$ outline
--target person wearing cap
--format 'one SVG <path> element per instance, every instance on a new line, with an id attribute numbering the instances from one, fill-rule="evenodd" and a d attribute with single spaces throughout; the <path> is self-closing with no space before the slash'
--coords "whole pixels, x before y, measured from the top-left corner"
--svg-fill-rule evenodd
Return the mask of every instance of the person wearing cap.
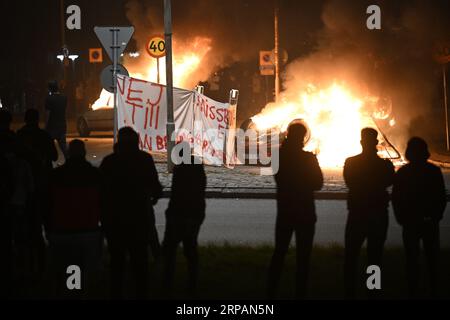
<path id="1" fill-rule="evenodd" d="M 347 202 L 348 214 L 345 232 L 344 284 L 346 298 L 354 298 L 356 294 L 356 282 L 358 275 L 358 261 L 362 245 L 367 239 L 367 266 L 377 265 L 381 270 L 382 256 L 387 233 L 389 196 L 387 188 L 392 185 L 395 171 L 392 162 L 377 155 L 378 133 L 374 128 L 363 128 L 361 132 L 361 139 L 362 153 L 346 159 L 343 172 L 345 182 L 348 188 L 348 197 Z M 378 296 L 376 292 L 372 289 L 370 297 Z"/>
<path id="2" fill-rule="evenodd" d="M 440 248 L 439 222 L 443 217 L 443 213 L 447 204 L 445 184 L 440 168 L 427 161 L 430 155 L 426 142 L 418 137 L 413 137 L 408 142 L 405 156 L 409 163 L 400 168 L 395 175 L 392 198 L 395 216 L 397 221 L 403 228 L 403 240 L 406 257 L 406 270 L 408 285 L 409 298 L 416 298 L 418 293 L 418 287 L 420 276 L 419 264 L 420 246 L 420 240 L 423 243 L 430 281 L 431 296 L 436 297 L 438 290 L 438 259 Z"/>

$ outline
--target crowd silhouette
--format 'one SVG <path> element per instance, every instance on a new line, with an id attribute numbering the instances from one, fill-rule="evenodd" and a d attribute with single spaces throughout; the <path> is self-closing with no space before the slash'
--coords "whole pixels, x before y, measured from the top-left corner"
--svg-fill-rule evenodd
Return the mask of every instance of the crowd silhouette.
<path id="1" fill-rule="evenodd" d="M 126 265 L 129 256 L 135 298 L 148 298 L 149 248 L 156 263 L 162 262 L 162 296 L 170 298 L 173 294 L 177 247 L 182 244 L 188 267 L 186 290 L 190 297 L 195 297 L 199 274 L 198 234 L 205 217 L 205 191 L 207 179 L 201 159 L 190 156 L 173 169 L 170 200 L 165 215 L 167 221 L 161 246 L 155 224 L 154 206 L 162 196 L 162 188 L 152 155 L 140 150 L 138 134 L 130 127 L 120 129 L 114 151 L 103 159 L 98 169 L 86 161 L 86 150 L 83 140 L 73 139 L 66 150 L 65 97 L 59 93 L 56 83 L 49 84 L 50 93 L 45 106 L 50 113 L 45 130 L 39 128 L 39 111 L 28 109 L 24 119 L 25 125 L 15 133 L 10 128 L 12 120 L 11 114 L 5 109 L 0 109 L 0 206 L 1 210 L 0 239 L 0 254 L 4 259 L 0 266 L 0 285 L 2 298 L 12 297 L 13 287 L 13 268 L 33 277 L 41 277 L 49 260 L 54 275 L 52 283 L 56 298 L 68 295 L 65 279 L 67 265 L 77 264 L 84 270 L 82 297 L 89 297 L 89 280 L 96 276 L 102 263 L 102 249 L 106 239 L 110 262 L 110 298 L 120 299 L 125 297 Z M 391 197 L 396 220 L 402 226 L 406 266 L 405 270 L 409 296 L 415 299 L 418 295 L 420 241 L 423 242 L 429 277 L 430 296 L 437 297 L 440 243 L 439 226 L 447 203 L 445 185 L 440 169 L 427 161 L 430 156 L 426 142 L 416 136 L 409 140 L 405 155 L 408 162 L 396 172 L 391 161 L 380 158 L 377 153 L 378 131 L 365 127 L 361 132 L 362 153 L 346 160 L 343 173 L 348 190 L 348 215 L 345 231 L 345 248 L 343 280 L 346 298 L 355 298 L 358 279 L 358 260 L 363 243 L 367 241 L 367 265 L 376 265 L 382 268 L 382 257 L 388 229 L 388 208 Z M 277 212 L 275 228 L 275 244 L 267 275 L 267 299 L 276 298 L 284 261 L 294 233 L 296 246 L 296 271 L 295 294 L 298 299 L 307 298 L 310 260 L 314 241 L 316 214 L 314 192 L 322 188 L 324 181 L 321 169 L 315 154 L 303 150 L 307 129 L 302 123 L 294 122 L 288 127 L 287 136 L 280 147 L 279 170 L 275 177 L 277 188 Z M 65 158 L 64 164 L 53 168 L 58 156 L 54 141 L 56 139 Z M 375 289 L 368 292 L 369 298 L 379 297 Z M 392 197 L 387 191 L 392 185 Z"/>

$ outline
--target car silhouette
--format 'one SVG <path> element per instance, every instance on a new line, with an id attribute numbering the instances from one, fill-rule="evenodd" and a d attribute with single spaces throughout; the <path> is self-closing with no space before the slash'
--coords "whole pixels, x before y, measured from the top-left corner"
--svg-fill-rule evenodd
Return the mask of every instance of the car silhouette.
<path id="1" fill-rule="evenodd" d="M 92 131 L 112 131 L 113 129 L 114 109 L 110 107 L 102 107 L 95 110 L 91 109 L 87 111 L 77 119 L 77 131 L 81 137 L 85 137 L 89 136 Z"/>

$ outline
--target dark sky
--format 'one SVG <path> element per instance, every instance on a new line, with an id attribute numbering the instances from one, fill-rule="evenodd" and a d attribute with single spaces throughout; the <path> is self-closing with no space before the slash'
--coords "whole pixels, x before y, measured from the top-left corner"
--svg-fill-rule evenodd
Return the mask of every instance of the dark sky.
<path id="1" fill-rule="evenodd" d="M 288 53 L 290 62 L 309 55 L 313 50 L 322 50 L 323 55 L 335 56 L 336 52 L 357 53 L 365 57 L 358 62 L 365 64 L 367 60 L 375 60 L 380 66 L 379 73 L 386 81 L 399 82 L 390 75 L 394 69 L 396 74 L 404 73 L 404 79 L 415 79 L 406 73 L 420 65 L 429 70 L 429 66 L 421 62 L 430 60 L 431 43 L 436 39 L 449 38 L 450 1 L 398 0 L 362 1 L 346 0 L 278 0 L 280 8 L 280 44 Z M 59 0 L 2 0 L 0 6 L 1 54 L 2 68 L 0 83 L 0 92 L 2 99 L 11 92 L 31 89 L 45 92 L 46 81 L 57 75 L 62 65 L 55 57 L 61 49 Z M 172 0 L 174 38 L 185 39 L 198 35 L 211 36 L 214 56 L 227 62 L 238 61 L 254 61 L 256 65 L 259 50 L 273 49 L 273 16 L 274 0 Z M 162 31 L 163 0 L 64 0 L 66 6 L 77 3 L 81 8 L 81 30 L 66 31 L 67 44 L 72 53 L 81 55 L 77 63 L 77 78 L 82 79 L 101 70 L 100 66 L 93 66 L 86 62 L 89 47 L 99 47 L 100 43 L 93 32 L 94 25 L 129 25 L 131 19 L 136 28 L 136 35 Z M 381 4 L 383 31 L 369 33 L 365 27 L 365 6 L 369 4 Z M 129 51 L 135 49 L 136 45 L 134 41 L 128 46 Z M 417 73 L 417 79 L 425 78 L 422 73 Z M 105 57 L 103 65 L 110 64 L 109 59 Z"/>
<path id="2" fill-rule="evenodd" d="M 18 0 L 10 1 L 1 1 L 1 17 L 3 77 L 14 77 L 14 74 L 34 78 L 36 72 L 41 72 L 49 62 L 54 63 L 53 57 L 61 48 L 59 0 L 22 1 Z M 258 51 L 265 48 L 252 48 L 251 45 L 265 44 L 270 49 L 273 40 L 272 0 L 224 1 L 215 0 L 207 1 L 187 1 L 173 0 L 174 38 L 178 34 L 189 35 L 200 33 L 209 33 L 207 29 L 222 28 L 219 40 L 234 46 L 233 51 Z M 89 47 L 98 47 L 99 43 L 92 30 L 95 25 L 128 25 L 125 6 L 126 0 L 65 0 L 65 6 L 76 4 L 80 6 L 82 14 L 82 29 L 73 31 L 66 30 L 67 43 L 72 52 L 85 56 Z M 309 32 L 321 27 L 320 14 L 321 1 L 311 1 L 307 4 L 297 1 L 284 1 L 281 10 L 285 19 L 280 27 L 291 28 L 298 27 Z M 154 24 L 159 17 L 162 23 L 163 1 L 148 1 L 138 1 L 145 7 L 151 7 L 152 15 L 156 17 Z M 301 50 L 305 40 L 298 41 L 299 33 L 289 34 L 295 41 L 285 41 L 285 47 L 296 54 Z M 191 28 L 186 29 L 186 20 Z M 129 49 L 133 49 L 133 43 L 131 43 Z M 197 31 L 195 23 L 200 27 Z"/>

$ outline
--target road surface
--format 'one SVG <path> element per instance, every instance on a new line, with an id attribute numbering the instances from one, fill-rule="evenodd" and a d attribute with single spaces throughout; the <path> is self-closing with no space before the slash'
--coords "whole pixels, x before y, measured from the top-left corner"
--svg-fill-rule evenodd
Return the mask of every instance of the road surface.
<path id="1" fill-rule="evenodd" d="M 276 200 L 256 199 L 207 199 L 207 208 L 206 217 L 199 236 L 200 243 L 222 243 L 227 242 L 235 244 L 246 244 L 250 245 L 273 244 L 276 207 Z M 315 244 L 328 245 L 335 243 L 343 245 L 346 216 L 346 202 L 337 200 L 318 200 L 316 204 L 318 219 L 316 226 Z M 402 246 L 401 230 L 391 213 L 387 241 L 387 246 Z M 164 232 L 164 212 L 167 207 L 168 199 L 161 199 L 155 207 L 156 223 L 161 240 Z M 443 247 L 450 247 L 450 204 L 446 210 L 441 226 L 441 241 Z"/>

